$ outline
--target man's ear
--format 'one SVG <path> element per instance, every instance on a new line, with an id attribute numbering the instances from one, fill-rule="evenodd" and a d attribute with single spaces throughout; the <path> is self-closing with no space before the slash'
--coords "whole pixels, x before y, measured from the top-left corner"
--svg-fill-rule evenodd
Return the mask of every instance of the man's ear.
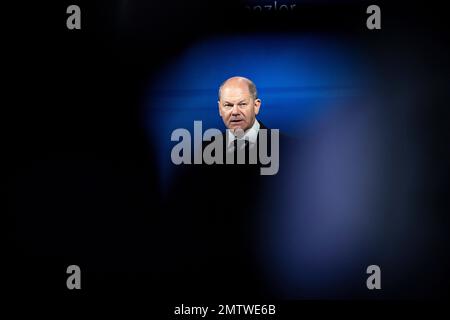
<path id="1" fill-rule="evenodd" d="M 260 99 L 256 99 L 254 103 L 255 113 L 256 114 L 260 113 L 259 112 L 259 111 L 261 105 L 261 101 Z"/>

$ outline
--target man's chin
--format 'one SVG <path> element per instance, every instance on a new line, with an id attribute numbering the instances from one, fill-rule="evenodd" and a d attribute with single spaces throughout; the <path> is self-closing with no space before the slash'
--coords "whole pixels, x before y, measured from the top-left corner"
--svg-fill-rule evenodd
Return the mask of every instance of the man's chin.
<path id="1" fill-rule="evenodd" d="M 239 123 L 233 123 L 229 125 L 231 126 L 227 127 L 234 133 L 234 131 L 239 129 L 245 131 L 245 123 L 243 122 Z"/>
<path id="2" fill-rule="evenodd" d="M 229 130 L 234 134 L 240 133 L 246 131 L 242 128 L 244 127 L 238 126 L 232 126 L 234 127 L 230 127 Z"/>
<path id="3" fill-rule="evenodd" d="M 240 138 L 245 135 L 245 130 L 243 128 L 239 127 L 232 127 L 234 128 L 229 128 L 230 132 L 235 136 L 238 138 Z"/>

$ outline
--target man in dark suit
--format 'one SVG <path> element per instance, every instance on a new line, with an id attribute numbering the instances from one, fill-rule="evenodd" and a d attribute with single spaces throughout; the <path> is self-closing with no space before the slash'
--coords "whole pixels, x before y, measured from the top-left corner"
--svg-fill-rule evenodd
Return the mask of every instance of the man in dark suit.
<path id="1" fill-rule="evenodd" d="M 255 118 L 260 109 L 261 101 L 258 97 L 255 84 L 249 79 L 241 77 L 233 77 L 223 82 L 219 89 L 218 109 L 220 115 L 227 129 L 225 133 L 214 137 L 203 144 L 203 150 L 209 148 L 217 139 L 221 140 L 220 146 L 223 157 L 222 161 L 215 163 L 189 167 L 186 175 L 178 181 L 178 188 L 173 190 L 173 194 L 178 200 L 171 205 L 170 211 L 179 214 L 176 219 L 179 228 L 173 239 L 180 255 L 177 263 L 183 272 L 181 278 L 185 288 L 195 287 L 199 294 L 206 292 L 211 296 L 237 297 L 242 296 L 248 297 L 263 294 L 261 287 L 261 279 L 258 274 L 258 238 L 260 214 L 260 199 L 267 196 L 262 190 L 263 185 L 270 184 L 278 169 L 278 157 L 274 158 L 272 153 L 278 152 L 278 134 L 275 140 L 271 138 L 271 131 Z M 263 175 L 260 168 L 271 167 L 268 176 Z M 238 161 L 242 151 L 245 151 L 245 161 Z M 251 152 L 256 153 L 256 161 L 251 162 Z M 267 162 L 270 153 L 272 163 Z M 188 293 L 195 295 L 191 288 Z M 230 158 L 234 160 L 231 165 Z"/>
<path id="2" fill-rule="evenodd" d="M 279 152 L 279 139 L 278 130 L 270 130 L 257 120 L 256 116 L 260 111 L 261 101 L 258 97 L 256 86 L 251 80 L 243 77 L 232 77 L 223 82 L 219 88 L 218 111 L 227 129 L 224 134 L 212 138 L 213 142 L 207 141 L 203 143 L 203 156 L 206 158 L 211 157 L 205 161 L 209 164 L 215 163 L 224 164 L 244 164 L 248 165 L 253 164 L 258 166 L 245 167 L 248 172 L 250 168 L 261 167 L 266 168 L 259 170 L 259 174 L 266 175 L 273 175 L 278 172 Z M 217 151 L 221 151 L 221 155 L 216 157 Z M 234 171 L 237 166 L 233 166 Z M 220 167 L 221 170 L 225 169 Z"/>
<path id="3" fill-rule="evenodd" d="M 271 139 L 273 132 L 256 119 L 260 110 L 261 104 L 255 84 L 249 79 L 242 77 L 232 77 L 223 82 L 219 87 L 218 98 L 218 111 L 227 130 L 219 137 L 223 146 L 223 162 L 200 166 L 196 176 L 196 185 L 201 186 L 202 194 L 198 201 L 196 217 L 196 234 L 201 236 L 200 245 L 206 254 L 203 274 L 206 278 L 210 274 L 208 283 L 234 295 L 254 296 L 262 293 L 257 263 L 258 257 L 257 241 L 260 216 L 260 196 L 264 197 L 263 185 L 270 184 L 278 170 L 278 153 L 278 145 L 278 131 L 275 139 Z M 203 150 L 213 143 L 208 141 L 203 144 Z M 261 168 L 269 169 L 269 175 L 265 175 Z M 243 159 L 238 158 L 243 155 Z"/>

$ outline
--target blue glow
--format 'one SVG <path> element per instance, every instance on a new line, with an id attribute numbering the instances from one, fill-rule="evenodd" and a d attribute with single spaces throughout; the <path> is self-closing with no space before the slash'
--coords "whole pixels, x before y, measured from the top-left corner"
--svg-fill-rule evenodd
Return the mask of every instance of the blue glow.
<path id="1" fill-rule="evenodd" d="M 271 128 L 279 128 L 284 133 L 295 135 L 316 118 L 329 110 L 345 103 L 348 99 L 359 95 L 363 77 L 362 64 L 354 50 L 347 44 L 342 44 L 334 38 L 321 37 L 270 34 L 229 37 L 218 37 L 204 40 L 192 45 L 166 67 L 162 71 L 149 85 L 148 98 L 146 106 L 145 123 L 149 135 L 160 153 L 159 162 L 164 186 L 170 176 L 170 169 L 173 165 L 170 160 L 170 149 L 177 143 L 169 141 L 172 131 L 177 128 L 186 128 L 192 132 L 194 120 L 203 120 L 203 131 L 211 127 L 225 129 L 217 111 L 217 91 L 220 84 L 227 78 L 237 75 L 248 77 L 254 81 L 257 86 L 262 105 L 258 119 Z"/>

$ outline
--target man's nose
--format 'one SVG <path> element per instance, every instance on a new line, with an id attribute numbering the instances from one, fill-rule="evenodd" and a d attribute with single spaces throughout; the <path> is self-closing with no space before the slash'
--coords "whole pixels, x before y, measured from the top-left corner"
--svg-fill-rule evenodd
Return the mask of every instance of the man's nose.
<path id="1" fill-rule="evenodd" d="M 236 103 L 233 107 L 232 111 L 232 115 L 239 115 L 240 113 L 240 112 L 239 108 L 237 104 Z"/>

